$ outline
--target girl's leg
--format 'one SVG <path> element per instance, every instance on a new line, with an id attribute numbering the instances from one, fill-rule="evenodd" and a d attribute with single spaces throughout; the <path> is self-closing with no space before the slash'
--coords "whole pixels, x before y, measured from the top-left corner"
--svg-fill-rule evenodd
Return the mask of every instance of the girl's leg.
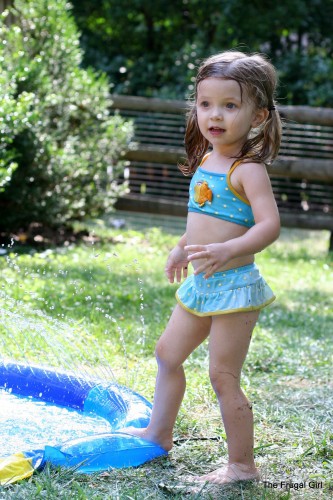
<path id="1" fill-rule="evenodd" d="M 257 311 L 227 314 L 213 317 L 210 338 L 210 376 L 213 387 L 218 399 L 226 433 L 229 457 L 227 466 L 199 478 L 200 480 L 223 483 L 239 480 L 258 478 L 258 472 L 254 464 L 253 449 L 253 420 L 252 407 L 240 387 L 241 370 L 248 350 L 253 331 L 259 315 Z"/>
<path id="2" fill-rule="evenodd" d="M 201 344 L 208 336 L 211 325 L 211 318 L 201 318 L 186 311 L 181 306 L 177 305 L 174 310 L 167 326 L 156 346 L 156 356 L 158 367 L 153 408 L 150 423 L 146 429 L 130 429 L 131 434 L 139 435 L 162 446 L 165 450 L 170 450 L 173 443 L 173 429 L 184 394 L 186 384 L 184 370 L 182 364 L 197 346 Z"/>

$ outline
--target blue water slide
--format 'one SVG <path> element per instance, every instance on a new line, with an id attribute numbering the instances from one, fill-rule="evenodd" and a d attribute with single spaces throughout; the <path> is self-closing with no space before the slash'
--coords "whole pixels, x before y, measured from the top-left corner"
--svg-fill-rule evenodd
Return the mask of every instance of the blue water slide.
<path id="1" fill-rule="evenodd" d="M 131 435 L 130 431 L 126 432 L 128 427 L 144 428 L 149 423 L 152 405 L 144 397 L 128 388 L 115 383 L 107 384 L 74 376 L 66 373 L 31 365 L 11 362 L 7 363 L 0 362 L 0 388 L 20 396 L 36 398 L 48 404 L 53 404 L 74 409 L 87 414 L 94 414 L 107 420 L 110 425 L 111 432 L 93 435 L 69 441 L 56 446 L 51 446 L 46 443 L 43 449 L 20 452 L 13 450 L 13 459 L 11 464 L 10 456 L 0 459 L 0 481 L 2 485 L 28 476 L 25 458 L 32 470 L 44 467 L 46 463 L 58 466 L 74 467 L 77 472 L 88 473 L 102 471 L 111 468 L 120 468 L 140 465 L 150 460 L 168 454 L 165 450 L 156 444 L 141 438 Z M 17 472 L 17 457 L 22 455 L 22 473 Z"/>

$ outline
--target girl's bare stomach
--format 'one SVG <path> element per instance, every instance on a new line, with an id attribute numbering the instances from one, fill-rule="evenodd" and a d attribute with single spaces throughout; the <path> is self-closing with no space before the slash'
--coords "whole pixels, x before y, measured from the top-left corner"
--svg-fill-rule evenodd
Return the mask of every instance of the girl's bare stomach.
<path id="1" fill-rule="evenodd" d="M 193 212 L 188 213 L 186 234 L 187 238 L 187 245 L 206 245 L 214 243 L 223 243 L 227 241 L 241 236 L 247 232 L 248 228 L 243 226 L 206 215 Z M 231 260 L 218 271 L 223 271 L 247 265 L 254 262 L 254 255 L 250 255 L 239 257 Z M 200 259 L 192 262 L 194 269 L 204 262 L 204 259 Z"/>

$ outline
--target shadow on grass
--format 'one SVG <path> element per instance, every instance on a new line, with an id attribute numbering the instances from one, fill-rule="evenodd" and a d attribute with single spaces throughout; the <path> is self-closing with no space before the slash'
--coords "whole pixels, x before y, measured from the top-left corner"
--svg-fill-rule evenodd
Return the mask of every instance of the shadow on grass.
<path id="1" fill-rule="evenodd" d="M 324 338 L 332 342 L 332 338 L 328 333 L 333 330 L 333 319 L 332 296 L 330 293 L 318 290 L 301 290 L 303 291 L 290 290 L 282 297 L 276 301 L 273 307 L 265 309 L 262 313 L 260 321 L 264 326 L 271 328 L 280 336 L 282 335 L 285 339 L 294 335 L 298 338 L 308 338 L 319 339 Z"/>

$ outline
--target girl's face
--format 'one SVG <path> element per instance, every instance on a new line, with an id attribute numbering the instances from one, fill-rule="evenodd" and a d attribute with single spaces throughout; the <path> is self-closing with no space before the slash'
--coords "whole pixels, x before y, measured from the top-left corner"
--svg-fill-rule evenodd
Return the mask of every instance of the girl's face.
<path id="1" fill-rule="evenodd" d="M 265 117 L 261 115 L 267 110 L 256 110 L 253 104 L 248 100 L 244 90 L 242 97 L 240 85 L 236 81 L 219 78 L 207 78 L 199 83 L 197 91 L 197 100 L 196 105 L 198 125 L 202 134 L 212 145 L 214 150 L 226 155 L 230 156 L 238 154 L 247 139 L 251 128 L 258 126 Z"/>

